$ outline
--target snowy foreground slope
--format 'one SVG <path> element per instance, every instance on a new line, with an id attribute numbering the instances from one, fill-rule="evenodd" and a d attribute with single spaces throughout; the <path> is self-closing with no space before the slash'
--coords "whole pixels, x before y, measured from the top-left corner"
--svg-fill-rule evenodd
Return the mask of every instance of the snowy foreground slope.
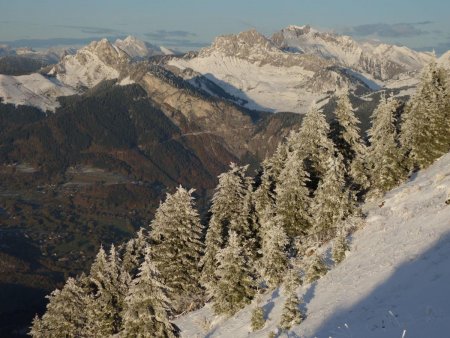
<path id="1" fill-rule="evenodd" d="M 345 260 L 317 282 L 300 287 L 298 291 L 304 302 L 302 306 L 307 318 L 287 334 L 283 333 L 280 337 L 347 337 L 351 338 L 390 337 L 399 338 L 450 337 L 450 205 L 444 204 L 450 194 L 450 153 L 426 170 L 421 172 L 407 183 L 389 193 L 381 200 L 364 205 L 364 210 L 367 215 L 366 226 L 353 234 L 351 249 Z M 270 332 L 276 330 L 284 303 L 283 291 L 276 289 L 263 299 L 263 304 L 267 321 L 263 330 L 251 333 L 250 324 L 251 312 L 255 304 L 250 305 L 229 319 L 215 318 L 209 306 L 177 319 L 176 323 L 182 331 L 182 337 L 267 337 Z"/>

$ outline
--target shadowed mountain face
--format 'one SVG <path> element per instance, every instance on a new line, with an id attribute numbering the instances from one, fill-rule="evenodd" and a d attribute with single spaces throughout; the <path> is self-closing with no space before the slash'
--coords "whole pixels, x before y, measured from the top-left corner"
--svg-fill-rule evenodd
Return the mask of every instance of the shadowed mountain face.
<path id="1" fill-rule="evenodd" d="M 0 294 L 0 303 L 11 305 L 0 309 L 0 336 L 22 335 L 35 313 L 43 311 L 43 294 L 48 293 L 67 277 L 85 270 L 101 243 L 105 246 L 125 240 L 139 228 L 148 226 L 161 199 L 180 184 L 188 188 L 195 188 L 198 208 L 204 216 L 208 208 L 208 199 L 217 183 L 217 175 L 226 170 L 230 161 L 257 165 L 291 129 L 299 125 L 300 117 L 294 114 L 270 114 L 248 111 L 194 89 L 182 80 L 166 72 L 153 71 L 134 74 L 138 83 L 121 87 L 113 81 L 102 82 L 82 95 L 60 98 L 60 107 L 52 115 L 31 107 L 0 104 L 0 255 L 5 264 L 0 265 L 0 288 L 13 291 Z"/>

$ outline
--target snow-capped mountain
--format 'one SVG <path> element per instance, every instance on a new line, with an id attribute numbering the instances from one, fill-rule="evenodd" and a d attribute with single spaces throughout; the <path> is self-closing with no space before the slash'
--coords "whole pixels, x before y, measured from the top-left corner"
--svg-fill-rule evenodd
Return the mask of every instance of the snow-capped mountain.
<path id="1" fill-rule="evenodd" d="M 438 64 L 446 68 L 449 68 L 450 70 L 450 51 L 449 51 L 445 53 L 438 59 Z"/>
<path id="2" fill-rule="evenodd" d="M 192 84 L 201 86 L 205 90 L 206 85 L 200 81 L 201 77 L 213 82 L 235 97 L 237 102 L 248 108 L 270 111 L 285 111 L 305 113 L 314 102 L 326 96 L 327 92 L 349 88 L 369 87 L 362 79 L 345 72 L 334 65 L 330 60 L 310 54 L 302 54 L 288 53 L 282 50 L 272 41 L 255 30 L 251 30 L 234 35 L 219 36 L 210 47 L 203 49 L 195 57 L 173 58 L 168 62 L 169 69 L 174 70 L 178 69 L 184 78 L 190 80 Z"/>
<path id="3" fill-rule="evenodd" d="M 351 249 L 344 261 L 330 270 L 326 275 L 316 282 L 299 287 L 297 294 L 302 301 L 301 307 L 307 318 L 287 332 L 276 337 L 331 337 L 335 338 L 354 337 L 378 338 L 382 337 L 415 338 L 448 336 L 450 311 L 448 292 L 448 281 L 450 277 L 450 206 L 445 203 L 450 198 L 450 154 L 446 154 L 429 168 L 419 173 L 408 182 L 386 194 L 383 199 L 367 203 L 363 208 L 367 215 L 366 224 L 352 235 Z M 251 332 L 251 317 L 255 302 L 228 319 L 215 316 L 210 306 L 178 318 L 176 322 L 183 338 L 200 337 L 266 337 L 277 330 L 285 300 L 284 290 L 276 289 L 266 294 L 258 305 L 264 309 L 265 326 L 259 331 Z M 329 255 L 330 247 L 325 245 L 323 252 Z"/>
<path id="4" fill-rule="evenodd" d="M 420 71 L 424 65 L 430 62 L 434 56 L 430 53 L 424 53 L 415 51 L 403 46 L 388 45 L 377 42 L 367 42 L 359 43 L 348 36 L 325 32 L 318 31 L 307 25 L 305 26 L 289 26 L 273 35 L 272 39 L 277 46 L 284 50 L 295 53 L 300 53 L 317 55 L 334 63 L 345 67 L 349 67 L 362 72 L 366 72 L 378 80 L 389 80 L 402 73 Z"/>
<path id="5" fill-rule="evenodd" d="M 114 45 L 127 53 L 131 58 L 139 60 L 140 59 L 144 59 L 156 55 L 173 55 L 174 52 L 164 47 L 160 47 L 156 46 L 144 41 L 140 40 L 133 36 L 129 36 L 124 39 L 117 39 L 114 43 Z"/>
<path id="6" fill-rule="evenodd" d="M 320 32 L 308 26 L 290 26 L 268 38 L 254 30 L 232 35 L 218 37 L 211 46 L 203 49 L 197 54 L 182 58 L 172 58 L 168 63 L 169 69 L 179 71 L 182 76 L 193 84 L 207 90 L 208 84 L 200 78 L 212 81 L 237 99 L 234 101 L 249 108 L 271 111 L 287 111 L 305 113 L 314 102 L 321 101 L 336 92 L 345 89 L 362 92 L 373 91 L 389 84 L 389 88 L 399 88 L 405 85 L 410 89 L 416 82 L 421 69 L 433 59 L 433 54 L 414 51 L 408 48 L 372 42 L 359 43 L 347 36 Z"/>
<path id="7" fill-rule="evenodd" d="M 54 76 L 62 83 L 76 89 L 84 87 L 92 87 L 104 80 L 114 79 L 119 78 L 120 70 L 130 62 L 130 56 L 121 49 L 112 44 L 106 39 L 93 42 L 77 51 L 76 55 L 67 55 L 55 66 L 50 70 L 49 75 Z"/>

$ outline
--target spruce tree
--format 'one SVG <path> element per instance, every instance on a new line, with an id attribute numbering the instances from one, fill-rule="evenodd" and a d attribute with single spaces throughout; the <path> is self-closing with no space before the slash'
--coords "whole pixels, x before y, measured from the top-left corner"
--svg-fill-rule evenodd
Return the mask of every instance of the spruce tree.
<path id="1" fill-rule="evenodd" d="M 304 317 L 304 315 L 301 311 L 299 307 L 300 301 L 297 295 L 297 289 L 299 285 L 299 280 L 298 273 L 294 270 L 290 270 L 285 280 L 284 289 L 286 296 L 286 300 L 283 308 L 281 317 L 280 326 L 283 330 L 288 330 L 294 325 L 300 324 Z"/>
<path id="2" fill-rule="evenodd" d="M 210 292 L 213 299 L 213 305 L 214 311 L 218 314 L 223 314 L 231 316 L 246 305 L 250 303 L 255 293 L 256 285 L 253 274 L 253 270 L 249 263 L 249 259 L 245 249 L 242 246 L 242 242 L 237 233 L 232 230 L 229 235 L 229 239 L 226 247 L 218 252 L 217 257 L 219 265 L 215 272 L 217 282 L 210 288 Z"/>
<path id="3" fill-rule="evenodd" d="M 403 148 L 411 160 L 412 165 L 423 168 L 429 165 L 435 160 L 450 150 L 450 96 L 448 81 L 447 77 L 448 73 L 443 69 L 438 67 L 435 60 L 424 69 L 421 82 L 415 94 L 408 105 L 403 118 L 401 137 L 401 141 Z"/>
<path id="4" fill-rule="evenodd" d="M 203 285 L 208 289 L 212 285 L 216 283 L 215 276 L 215 271 L 218 265 L 216 258 L 217 253 L 226 246 L 228 240 L 229 232 L 233 231 L 237 232 L 242 240 L 246 242 L 246 248 L 254 249 L 254 245 L 253 240 L 255 232 L 250 220 L 252 180 L 246 176 L 247 166 L 241 167 L 232 163 L 228 172 L 219 175 L 219 182 L 212 199 L 212 205 L 210 209 L 211 217 L 205 241 L 205 254 L 201 260 L 202 272 L 201 280 Z"/>
<path id="5" fill-rule="evenodd" d="M 382 97 L 380 102 L 377 108 L 372 115 L 372 126 L 368 133 L 370 137 L 370 145 L 368 153 L 370 167 L 371 195 L 379 195 L 393 188 L 397 185 L 404 179 L 406 172 L 403 161 L 403 156 L 398 143 L 397 126 L 396 113 L 400 103 L 395 99 L 391 98 L 387 99 Z"/>
<path id="6" fill-rule="evenodd" d="M 266 280 L 269 286 L 274 287 L 280 284 L 283 278 L 288 265 L 287 247 L 289 242 L 284 230 L 273 210 L 268 207 L 263 218 L 263 222 L 262 227 L 263 231 L 262 238 L 262 249 L 261 247 L 262 256 L 259 262 L 262 277 Z"/>
<path id="7" fill-rule="evenodd" d="M 30 334 L 34 337 L 76 337 L 85 336 L 85 326 L 86 320 L 85 313 L 85 309 L 87 301 L 87 296 L 84 290 L 79 286 L 74 278 L 68 278 L 62 290 L 55 290 L 48 297 L 49 301 L 45 313 L 40 320 L 36 315 Z"/>
<path id="8" fill-rule="evenodd" d="M 90 298 L 86 307 L 87 323 L 86 331 L 89 336 L 108 336 L 116 333 L 116 322 L 118 309 L 115 307 L 113 290 L 112 286 L 111 267 L 103 247 L 101 247 L 91 267 L 90 273 L 88 277 L 90 291 Z"/>
<path id="9" fill-rule="evenodd" d="M 345 178 L 345 169 L 342 161 L 342 157 L 339 153 L 338 156 L 330 158 L 328 162 L 328 169 L 323 179 L 316 190 L 312 207 L 314 218 L 314 222 L 312 232 L 320 242 L 321 241 L 328 239 L 334 235 L 338 222 L 346 218 L 352 213 L 355 207 L 355 203 L 351 193 L 346 187 Z"/>
<path id="10" fill-rule="evenodd" d="M 319 279 L 323 276 L 328 272 L 328 270 L 324 261 L 322 257 L 316 254 L 311 258 L 310 263 L 306 272 L 306 283 L 311 283 Z"/>
<path id="11" fill-rule="evenodd" d="M 288 142 L 293 150 L 297 150 L 299 158 L 307 159 L 307 170 L 310 174 L 312 181 L 317 182 L 319 178 L 325 174 L 327 167 L 327 161 L 329 157 L 333 155 L 335 151 L 333 143 L 328 137 L 330 132 L 330 128 L 325 118 L 324 114 L 314 107 L 305 116 L 299 132 L 294 134 L 293 135 Z"/>
<path id="12" fill-rule="evenodd" d="M 142 227 L 137 233 L 136 237 L 129 240 L 125 245 L 123 256 L 122 267 L 124 271 L 128 272 L 131 277 L 135 277 L 138 271 L 140 264 L 142 263 L 145 256 L 145 250 L 150 243 L 148 236 L 145 231 Z"/>
<path id="13" fill-rule="evenodd" d="M 334 112 L 335 114 L 335 121 L 332 123 L 331 134 L 337 149 L 343 157 L 345 167 L 349 176 L 349 183 L 363 189 L 368 186 L 367 167 L 365 162 L 366 156 L 366 147 L 361 137 L 359 128 L 360 122 L 354 112 L 350 101 L 348 92 L 345 92 L 338 97 L 337 106 Z"/>
<path id="14" fill-rule="evenodd" d="M 167 296 L 168 289 L 163 283 L 155 265 L 151 260 L 151 255 L 148 249 L 136 279 L 133 280 L 125 300 L 125 308 L 123 316 L 123 330 L 120 337 L 146 337 L 151 338 L 156 337 L 167 338 L 171 338 L 176 336 L 174 325 L 170 323 L 169 319 L 170 309 L 170 302 Z"/>
<path id="15" fill-rule="evenodd" d="M 334 240 L 333 250 L 332 253 L 332 257 L 335 263 L 338 264 L 344 260 L 345 258 L 345 252 L 349 250 L 349 246 L 346 238 L 344 234 L 340 233 Z"/>
<path id="16" fill-rule="evenodd" d="M 201 256 L 203 252 L 202 233 L 202 228 L 198 213 L 195 209 L 192 194 L 194 190 L 186 190 L 180 186 L 173 195 L 167 194 L 165 202 L 160 205 L 151 224 L 152 229 L 151 234 L 153 260 L 165 284 L 169 289 L 169 296 L 175 313 L 179 313 L 188 309 L 193 303 L 197 303 L 202 293 L 200 285 L 200 272 L 199 265 Z"/>
<path id="17" fill-rule="evenodd" d="M 306 185 L 309 180 L 309 174 L 305 171 L 303 159 L 299 155 L 297 151 L 289 153 L 285 166 L 279 176 L 279 183 L 276 188 L 276 193 L 277 197 L 276 204 L 276 210 L 277 216 L 284 228 L 288 237 L 292 238 L 306 233 L 311 224 L 311 218 L 308 212 L 310 205 L 309 190 Z"/>
<path id="18" fill-rule="evenodd" d="M 252 331 L 257 331 L 263 328 L 265 324 L 264 311 L 263 307 L 259 306 L 256 306 L 252 312 L 251 323 Z"/>

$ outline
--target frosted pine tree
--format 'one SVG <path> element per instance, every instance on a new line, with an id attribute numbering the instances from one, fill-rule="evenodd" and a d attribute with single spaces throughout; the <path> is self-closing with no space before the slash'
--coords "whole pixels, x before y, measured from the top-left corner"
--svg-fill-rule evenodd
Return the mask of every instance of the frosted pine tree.
<path id="1" fill-rule="evenodd" d="M 160 205 L 151 224 L 152 253 L 154 262 L 161 274 L 163 281 L 169 288 L 169 297 L 175 312 L 179 313 L 198 305 L 202 292 L 200 285 L 200 271 L 199 267 L 200 259 L 204 249 L 201 241 L 202 229 L 198 213 L 194 207 L 193 190 L 187 190 L 179 186 L 174 194 L 167 194 L 165 202 Z"/>
<path id="2" fill-rule="evenodd" d="M 114 296 L 112 289 L 111 275 L 110 270 L 111 266 L 108 260 L 106 253 L 102 247 L 101 247 L 91 267 L 90 273 L 88 277 L 90 291 L 90 299 L 86 307 L 87 323 L 86 333 L 90 336 L 108 336 L 116 333 L 116 315 L 118 311 L 114 301 Z"/>
<path id="3" fill-rule="evenodd" d="M 250 303 L 255 294 L 256 285 L 253 274 L 246 251 L 242 246 L 242 242 L 235 231 L 230 231 L 228 243 L 226 247 L 218 252 L 217 257 L 219 265 L 215 272 L 217 282 L 209 289 L 213 300 L 213 305 L 214 311 L 218 314 L 223 314 L 231 316 L 246 305 Z"/>
<path id="4" fill-rule="evenodd" d="M 45 312 L 41 320 L 36 315 L 30 333 L 34 337 L 76 337 L 85 336 L 85 322 L 86 324 L 85 309 L 87 300 L 87 296 L 85 292 L 77 283 L 75 279 L 69 278 L 64 286 L 62 290 L 55 290 L 46 298 L 50 299 Z"/>
<path id="5" fill-rule="evenodd" d="M 370 170 L 371 190 L 370 194 L 375 195 L 379 195 L 393 188 L 401 182 L 405 178 L 406 172 L 403 161 L 403 156 L 398 143 L 396 113 L 400 103 L 395 99 L 382 97 L 378 106 L 372 116 L 372 127 L 368 132 L 370 139 L 370 145 L 368 152 Z"/>
<path id="6" fill-rule="evenodd" d="M 355 205 L 352 195 L 346 187 L 345 178 L 345 169 L 342 161 L 342 157 L 339 153 L 338 156 L 330 158 L 328 162 L 328 169 L 323 179 L 320 183 L 315 193 L 312 209 L 314 216 L 314 220 L 312 232 L 320 242 L 331 237 L 335 234 L 336 227 L 339 222 L 347 217 L 353 212 Z"/>
<path id="7" fill-rule="evenodd" d="M 256 306 L 252 312 L 251 323 L 252 331 L 257 331 L 263 328 L 265 324 L 264 311 L 263 307 L 259 306 Z"/>
<path id="8" fill-rule="evenodd" d="M 333 137 L 336 147 L 343 157 L 345 166 L 350 177 L 350 184 L 356 184 L 361 188 L 365 188 L 368 186 L 367 167 L 365 162 L 366 156 L 366 147 L 361 137 L 359 128 L 360 122 L 354 112 L 350 101 L 348 92 L 345 92 L 338 97 L 337 106 L 335 110 L 335 120 L 333 124 L 331 133 Z"/>
<path id="9" fill-rule="evenodd" d="M 247 166 L 241 167 L 232 163 L 228 172 L 219 175 L 219 182 L 212 199 L 211 213 L 211 217 L 205 241 L 205 254 L 201 260 L 202 272 L 202 284 L 208 289 L 211 284 L 215 284 L 216 282 L 214 273 L 218 265 L 216 258 L 217 254 L 227 243 L 230 230 L 236 231 L 243 240 L 251 242 L 254 237 L 254 230 L 250 221 L 251 199 L 251 190 L 252 180 L 246 176 Z M 252 242 L 247 247 L 253 248 Z"/>
<path id="10" fill-rule="evenodd" d="M 319 279 L 323 276 L 328 272 L 328 270 L 325 263 L 323 259 L 320 255 L 316 254 L 311 258 L 311 259 L 310 263 L 306 272 L 306 283 L 311 283 Z"/>
<path id="11" fill-rule="evenodd" d="M 281 283 L 288 266 L 288 262 L 287 247 L 289 242 L 284 230 L 277 218 L 273 210 L 268 207 L 263 218 L 262 228 L 263 230 L 261 253 L 262 251 L 262 256 L 259 262 L 262 277 L 266 280 L 269 286 L 275 287 Z"/>
<path id="12" fill-rule="evenodd" d="M 146 247 L 150 244 L 148 237 L 144 229 L 142 227 L 137 233 L 136 237 L 129 240 L 126 244 L 124 249 L 122 266 L 123 270 L 129 273 L 133 278 L 137 273 L 138 269 L 143 260 L 145 255 L 145 251 Z"/>
<path id="13" fill-rule="evenodd" d="M 308 212 L 311 202 L 309 195 L 309 190 L 306 185 L 309 180 L 309 174 L 305 171 L 303 159 L 299 155 L 297 151 L 289 153 L 285 166 L 279 176 L 279 183 L 276 188 L 276 193 L 277 197 L 276 204 L 276 211 L 277 217 L 283 226 L 288 237 L 292 238 L 306 233 L 311 224 L 311 217 Z"/>
<path id="14" fill-rule="evenodd" d="M 429 66 L 425 68 L 420 85 L 407 107 L 403 120 L 401 138 L 401 142 L 404 149 L 409 156 L 413 165 L 423 168 L 429 165 L 435 160 L 450 150 L 450 106 L 449 87 L 447 78 L 448 74 L 445 70 L 438 67 L 434 60 Z"/>
<path id="15" fill-rule="evenodd" d="M 151 338 L 155 337 L 168 338 L 176 337 L 174 325 L 170 323 L 169 319 L 170 303 L 167 294 L 167 288 L 163 283 L 155 265 L 151 260 L 150 252 L 148 251 L 140 268 L 136 279 L 134 279 L 129 289 L 128 295 L 125 299 L 125 309 L 123 315 L 123 325 L 124 329 L 121 333 L 121 337 L 134 337 Z"/>
<path id="16" fill-rule="evenodd" d="M 298 274 L 295 270 L 291 269 L 287 275 L 285 280 L 284 287 L 284 291 L 286 295 L 286 300 L 283 308 L 281 317 L 280 326 L 283 330 L 289 330 L 293 325 L 297 325 L 301 323 L 305 315 L 300 311 L 300 301 L 297 295 L 297 290 L 300 283 Z"/>
<path id="17" fill-rule="evenodd" d="M 307 160 L 307 168 L 311 175 L 311 179 L 315 182 L 322 176 L 325 174 L 327 167 L 327 161 L 329 157 L 333 155 L 335 151 L 333 143 L 328 137 L 330 130 L 329 124 L 327 122 L 324 115 L 318 109 L 314 107 L 305 116 L 299 133 L 297 134 L 296 149 L 292 150 L 298 150 L 299 158 L 303 158 Z"/>
<path id="18" fill-rule="evenodd" d="M 338 264 L 344 260 L 345 259 L 346 251 L 350 250 L 349 249 L 349 246 L 346 238 L 344 234 L 340 233 L 334 240 L 333 246 L 332 257 L 335 263 Z"/>
<path id="19" fill-rule="evenodd" d="M 276 199 L 275 189 L 278 184 L 280 179 L 279 176 L 285 165 L 288 154 L 287 144 L 280 142 L 273 156 L 263 161 L 263 172 L 261 176 L 261 183 L 254 194 L 255 210 L 258 217 L 261 217 L 265 211 L 266 207 L 274 207 Z"/>

